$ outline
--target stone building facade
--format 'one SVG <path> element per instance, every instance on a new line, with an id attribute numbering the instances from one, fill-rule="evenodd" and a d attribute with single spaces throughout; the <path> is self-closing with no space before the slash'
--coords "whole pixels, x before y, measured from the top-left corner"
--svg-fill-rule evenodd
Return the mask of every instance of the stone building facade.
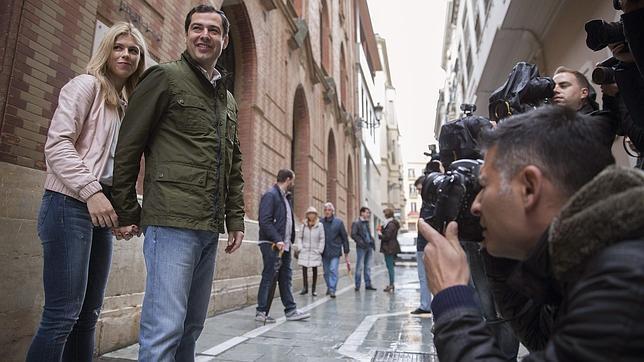
<path id="1" fill-rule="evenodd" d="M 291 168 L 296 172 L 295 211 L 299 219 L 310 204 L 320 209 L 324 202 L 333 201 L 340 217 L 351 221 L 357 214 L 356 208 L 360 199 L 359 140 L 355 127 L 357 100 L 356 52 L 359 14 L 367 9 L 366 0 L 215 0 L 210 3 L 223 9 L 231 20 L 230 45 L 220 62 L 235 75 L 229 85 L 239 104 L 239 135 L 244 159 L 245 197 L 247 217 L 246 239 L 240 251 L 232 255 L 219 254 L 210 309 L 211 313 L 254 303 L 261 270 L 261 258 L 257 248 L 257 210 L 261 193 L 273 184 L 278 168 Z M 0 232 L 3 247 L 0 266 L 3 295 L 0 299 L 0 320 L 3 325 L 0 343 L 4 361 L 22 360 L 38 322 L 43 302 L 42 281 L 42 251 L 36 231 L 37 216 L 46 169 L 43 147 L 60 88 L 71 78 L 83 72 L 101 30 L 117 21 L 130 21 L 144 33 L 152 60 L 162 62 L 177 59 L 185 47 L 183 24 L 185 14 L 199 1 L 139 0 L 60 0 L 6 0 L 0 10 Z M 104 306 L 97 330 L 97 352 L 102 353 L 136 342 L 145 275 L 141 238 L 115 242 L 112 268 Z"/>

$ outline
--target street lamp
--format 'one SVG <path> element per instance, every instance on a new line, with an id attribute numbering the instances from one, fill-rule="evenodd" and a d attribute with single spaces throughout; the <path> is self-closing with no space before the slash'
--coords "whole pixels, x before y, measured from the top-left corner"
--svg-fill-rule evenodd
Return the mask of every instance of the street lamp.
<path id="1" fill-rule="evenodd" d="M 373 107 L 374 112 L 374 116 L 375 120 L 364 120 L 360 117 L 355 121 L 356 127 L 361 128 L 367 128 L 374 129 L 379 127 L 381 119 L 382 119 L 383 107 L 380 103 L 376 103 L 378 104 Z"/>

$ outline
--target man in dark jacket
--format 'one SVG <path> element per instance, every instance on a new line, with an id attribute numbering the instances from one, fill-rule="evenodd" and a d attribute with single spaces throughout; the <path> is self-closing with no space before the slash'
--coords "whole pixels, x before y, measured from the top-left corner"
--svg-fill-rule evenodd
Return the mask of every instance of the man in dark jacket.
<path id="1" fill-rule="evenodd" d="M 375 291 L 377 289 L 372 286 L 371 277 L 370 262 L 373 256 L 373 252 L 375 251 L 375 241 L 370 230 L 369 221 L 371 213 L 369 208 L 365 207 L 360 207 L 360 216 L 352 223 L 351 236 L 356 244 L 356 259 L 355 282 L 355 291 L 359 291 L 362 277 L 362 273 L 364 269 L 365 290 Z"/>
<path id="2" fill-rule="evenodd" d="M 229 23 L 224 13 L 209 5 L 198 5 L 188 13 L 185 20 L 186 50 L 179 60 L 152 67 L 145 73 L 131 97 L 120 131 L 114 159 L 113 204 L 124 230 L 116 230 L 116 235 L 132 233 L 132 224 L 145 228 L 144 253 L 147 273 L 141 320 L 139 361 L 194 360 L 196 340 L 202 331 L 210 299 L 219 235 L 224 232 L 224 223 L 228 234 L 227 253 L 232 253 L 240 247 L 244 234 L 244 215 L 242 161 L 237 130 L 237 106 L 231 93 L 227 91 L 221 79 L 223 70 L 217 70 L 214 65 L 228 42 Z M 146 153 L 143 209 L 139 205 L 135 187 L 142 153 Z"/>
<path id="3" fill-rule="evenodd" d="M 613 167 L 614 160 L 608 149 L 599 145 L 597 133 L 602 131 L 596 121 L 560 107 L 545 107 L 506 120 L 484 137 L 485 161 L 479 178 L 482 188 L 472 206 L 472 212 L 480 216 L 485 238 L 483 245 L 488 255 L 486 267 L 501 314 L 511 322 L 514 331 L 531 353 L 523 361 L 640 361 L 644 351 L 644 314 L 642 310 L 642 296 L 644 292 L 644 204 L 632 200 L 644 200 L 644 176 L 640 170 Z M 435 319 L 435 343 L 440 361 L 506 360 L 482 318 L 473 298 L 473 290 L 467 286 L 469 272 L 465 256 L 459 244 L 457 223 L 449 223 L 445 238 L 421 220 L 418 227 L 429 241 L 424 256 L 433 262 L 426 264 L 430 286 L 435 295 L 432 307 Z"/>
<path id="4" fill-rule="evenodd" d="M 325 244 L 322 256 L 324 274 L 324 278 L 327 286 L 327 290 L 326 294 L 332 298 L 336 297 L 335 293 L 337 288 L 339 263 L 339 260 L 344 250 L 345 262 L 349 264 L 349 246 L 347 234 L 343 221 L 334 215 L 335 209 L 333 203 L 327 202 L 323 208 L 324 216 L 320 220 L 324 228 L 325 236 Z"/>
<path id="5" fill-rule="evenodd" d="M 293 189 L 295 175 L 291 169 L 281 169 L 277 175 L 277 183 L 262 195 L 259 208 L 259 245 L 264 264 L 257 298 L 258 304 L 256 311 L 256 321 L 267 323 L 272 323 L 276 321 L 268 315 L 269 292 L 274 281 L 276 260 L 281 257 L 281 262 L 278 274 L 278 280 L 280 295 L 287 320 L 302 320 L 310 317 L 310 315 L 297 310 L 291 288 L 292 277 L 291 260 L 291 250 L 295 237 L 295 224 L 293 215 L 291 193 Z"/>

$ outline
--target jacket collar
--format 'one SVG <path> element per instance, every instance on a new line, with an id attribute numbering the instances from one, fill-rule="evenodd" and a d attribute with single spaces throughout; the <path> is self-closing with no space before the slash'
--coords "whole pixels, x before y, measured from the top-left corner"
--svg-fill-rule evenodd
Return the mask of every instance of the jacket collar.
<path id="1" fill-rule="evenodd" d="M 193 71 L 197 73 L 206 81 L 210 82 L 204 74 L 202 70 L 203 69 L 189 54 L 186 49 L 182 54 L 181 57 L 192 69 Z M 221 77 L 217 83 L 218 86 L 225 80 L 232 76 L 232 73 L 228 71 L 220 65 L 216 63 L 215 69 L 220 73 Z"/>
<path id="2" fill-rule="evenodd" d="M 611 166 L 603 171 L 571 197 L 554 220 L 549 229 L 548 249 L 555 278 L 562 282 L 577 280 L 587 261 L 603 249 L 624 240 L 642 238 L 644 227 L 644 173 L 636 169 Z"/>

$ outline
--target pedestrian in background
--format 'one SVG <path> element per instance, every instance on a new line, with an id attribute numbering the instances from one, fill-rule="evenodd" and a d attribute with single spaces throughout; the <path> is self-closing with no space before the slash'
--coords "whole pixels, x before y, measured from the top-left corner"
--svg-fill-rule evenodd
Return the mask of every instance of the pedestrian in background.
<path id="1" fill-rule="evenodd" d="M 334 215 L 335 209 L 333 203 L 327 202 L 323 206 L 324 217 L 320 220 L 324 228 L 325 240 L 325 244 L 322 258 L 324 274 L 324 278 L 327 286 L 326 294 L 332 298 L 336 297 L 335 293 L 337 288 L 339 263 L 339 260 L 344 250 L 345 263 L 349 264 L 349 245 L 347 233 L 343 221 Z"/>
<path id="2" fill-rule="evenodd" d="M 40 326 L 34 337 L 27 355 L 27 361 L 91 361 L 94 350 L 95 328 L 102 305 L 110 267 L 113 241 L 111 228 L 118 226 L 117 215 L 110 201 L 115 149 L 118 134 L 128 97 L 132 92 L 145 68 L 146 46 L 142 34 L 131 24 L 118 22 L 109 29 L 87 66 L 87 73 L 74 78 L 61 89 L 57 108 L 51 121 L 44 151 L 47 163 L 47 173 L 38 222 L 38 233 L 42 242 L 44 263 L 43 272 L 45 303 Z"/>
<path id="3" fill-rule="evenodd" d="M 319 221 L 319 216 L 315 207 L 311 206 L 306 210 L 306 217 L 300 231 L 297 235 L 294 248 L 297 256 L 298 254 L 298 265 L 302 266 L 303 278 L 303 288 L 299 295 L 304 295 L 308 293 L 308 268 L 312 268 L 312 277 L 311 294 L 317 297 L 316 288 L 318 267 L 322 265 L 322 254 L 324 250 L 325 240 L 324 228 Z"/>
<path id="4" fill-rule="evenodd" d="M 416 251 L 417 270 L 420 287 L 420 306 L 410 313 L 416 315 L 423 314 L 427 314 L 431 313 L 431 302 L 432 298 L 427 281 L 427 277 L 424 262 L 423 264 L 424 249 L 427 243 L 422 234 L 418 233 L 416 243 L 417 253 Z M 433 215 L 434 211 L 434 206 L 423 201 L 420 211 L 420 218 L 425 219 Z M 441 167 L 439 161 L 434 162 L 430 161 L 427 165 L 425 172 L 427 174 L 433 172 L 441 172 Z M 414 185 L 420 195 L 422 195 L 422 187 L 426 177 L 424 174 L 415 181 Z"/>
<path id="5" fill-rule="evenodd" d="M 381 232 L 381 243 L 380 250 L 384 255 L 389 278 L 389 285 L 383 290 L 386 292 L 393 292 L 395 288 L 394 283 L 395 276 L 394 263 L 394 259 L 399 252 L 401 251 L 397 236 L 400 226 L 399 222 L 394 217 L 394 211 L 390 208 L 387 208 L 382 211 L 386 219 Z"/>
<path id="6" fill-rule="evenodd" d="M 279 286 L 280 296 L 287 320 L 302 320 L 310 317 L 309 313 L 298 311 L 291 290 L 292 282 L 291 253 L 295 236 L 295 232 L 291 192 L 294 187 L 294 172 L 289 169 L 283 169 L 278 171 L 276 183 L 262 195 L 259 208 L 259 245 L 264 265 L 258 290 L 256 314 L 255 321 L 266 323 L 275 323 L 274 319 L 269 316 L 269 300 L 273 283 L 277 282 Z M 278 271 L 275 263 L 281 259 Z M 277 272 L 277 280 L 273 280 Z"/>
<path id="7" fill-rule="evenodd" d="M 377 290 L 372 286 L 370 272 L 371 261 L 375 247 L 375 242 L 370 230 L 369 221 L 371 213 L 370 209 L 366 207 L 360 207 L 360 216 L 352 223 L 351 234 L 352 237 L 356 243 L 356 260 L 355 283 L 355 291 L 359 291 L 361 283 L 362 274 L 364 270 L 365 289 L 373 291 Z"/>

